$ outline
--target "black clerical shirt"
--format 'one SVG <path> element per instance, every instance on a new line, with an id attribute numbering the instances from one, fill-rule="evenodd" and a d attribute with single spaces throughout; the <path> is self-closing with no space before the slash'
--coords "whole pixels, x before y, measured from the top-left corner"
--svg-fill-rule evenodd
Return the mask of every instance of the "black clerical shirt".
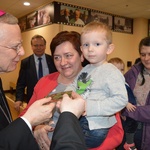
<path id="1" fill-rule="evenodd" d="M 6 100 L 6 97 L 5 97 L 2 85 L 1 77 L 0 79 L 0 130 L 1 130 L 11 123 L 12 122 L 12 118 L 8 104 Z"/>

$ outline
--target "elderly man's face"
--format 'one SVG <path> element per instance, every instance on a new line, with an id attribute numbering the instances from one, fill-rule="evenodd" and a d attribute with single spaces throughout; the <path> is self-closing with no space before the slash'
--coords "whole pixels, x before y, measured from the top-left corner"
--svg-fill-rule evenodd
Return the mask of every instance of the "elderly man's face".
<path id="1" fill-rule="evenodd" d="M 24 55 L 24 50 L 22 46 L 22 41 L 20 29 L 18 25 L 12 25 L 1 23 L 0 24 L 0 73 L 7 72 L 9 72 L 15 70 L 18 62 L 19 62 L 21 56 Z"/>

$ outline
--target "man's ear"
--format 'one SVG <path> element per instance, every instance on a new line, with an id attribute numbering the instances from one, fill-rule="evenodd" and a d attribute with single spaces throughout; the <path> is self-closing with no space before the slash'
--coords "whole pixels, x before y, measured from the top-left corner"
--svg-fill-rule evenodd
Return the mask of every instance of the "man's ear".
<path id="1" fill-rule="evenodd" d="M 111 54 L 113 51 L 115 47 L 115 45 L 113 44 L 109 44 L 107 52 L 107 54 Z"/>

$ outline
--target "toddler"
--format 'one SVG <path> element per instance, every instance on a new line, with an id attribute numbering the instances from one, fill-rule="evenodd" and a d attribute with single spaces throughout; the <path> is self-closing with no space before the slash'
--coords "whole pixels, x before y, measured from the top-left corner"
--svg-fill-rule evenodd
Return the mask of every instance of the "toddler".
<path id="1" fill-rule="evenodd" d="M 66 89 L 75 91 L 79 94 L 85 99 L 86 103 L 86 107 L 85 109 L 86 115 L 81 117 L 80 120 L 81 127 L 83 131 L 87 148 L 91 148 L 98 147 L 105 139 L 108 133 L 110 128 L 116 123 L 115 113 L 119 112 L 126 106 L 127 102 L 127 94 L 125 86 L 125 81 L 123 76 L 119 70 L 115 66 L 111 64 L 106 61 L 108 55 L 112 53 L 114 49 L 114 44 L 112 44 L 112 35 L 111 31 L 108 26 L 100 22 L 92 22 L 83 27 L 81 34 L 81 50 L 84 56 L 90 63 L 82 69 L 71 86 Z"/>

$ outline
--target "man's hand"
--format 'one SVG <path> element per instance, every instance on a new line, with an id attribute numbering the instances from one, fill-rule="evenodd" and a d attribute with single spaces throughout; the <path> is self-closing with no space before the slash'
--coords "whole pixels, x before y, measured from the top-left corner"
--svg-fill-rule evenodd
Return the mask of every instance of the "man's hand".
<path id="1" fill-rule="evenodd" d="M 49 150 L 50 144 L 50 140 L 48 136 L 48 132 L 54 131 L 53 130 L 53 128 L 51 126 L 47 125 L 39 125 L 35 127 L 34 130 L 34 136 L 40 148 L 45 150 Z"/>
<path id="2" fill-rule="evenodd" d="M 63 98 L 61 102 L 60 103 L 58 102 L 57 106 L 60 107 L 60 111 L 61 113 L 64 112 L 69 112 L 73 113 L 78 119 L 85 111 L 85 101 L 81 96 L 74 92 L 72 92 L 72 98 L 71 98 L 66 94 L 63 95 Z"/>
<path id="3" fill-rule="evenodd" d="M 27 111 L 23 116 L 25 118 L 29 121 L 32 126 L 35 126 L 40 124 L 41 123 L 49 121 L 52 116 L 52 110 L 54 109 L 55 105 L 55 103 L 50 103 L 51 99 L 50 97 L 48 98 L 44 98 L 40 100 L 35 101 L 29 108 Z"/>

